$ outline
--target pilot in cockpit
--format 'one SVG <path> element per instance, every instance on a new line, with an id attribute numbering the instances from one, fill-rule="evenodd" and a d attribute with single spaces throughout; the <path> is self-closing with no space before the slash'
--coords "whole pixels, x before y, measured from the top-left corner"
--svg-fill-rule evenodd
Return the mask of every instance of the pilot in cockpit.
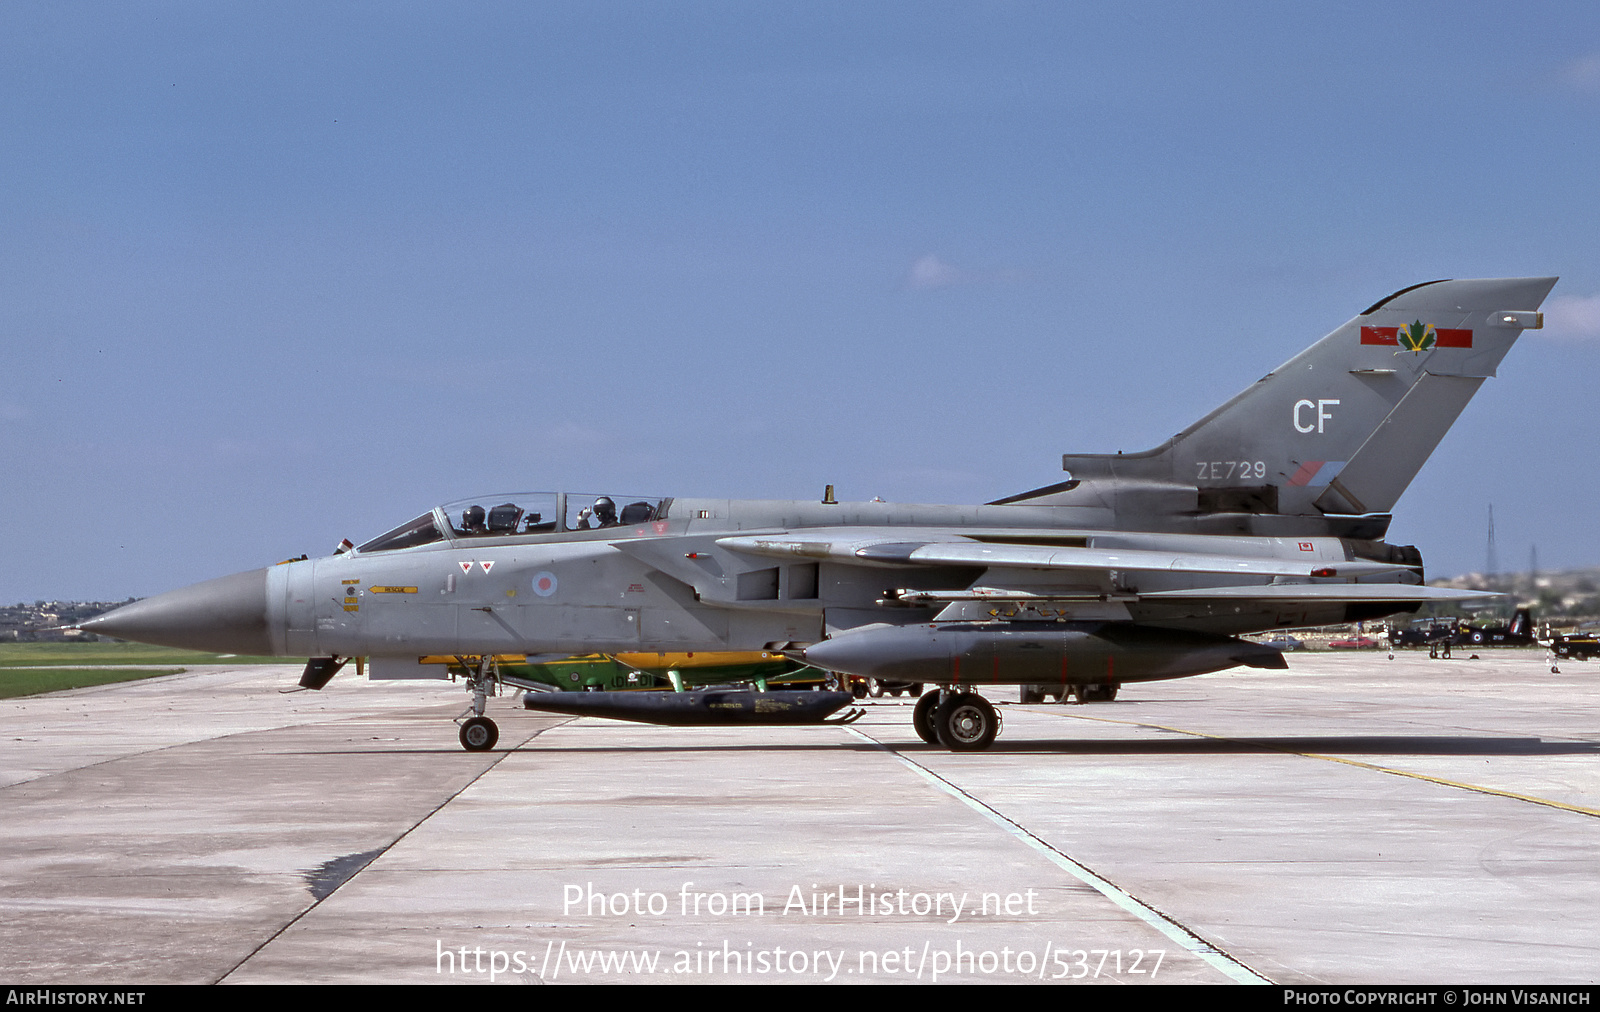
<path id="1" fill-rule="evenodd" d="M 593 507 L 581 510 L 578 517 L 577 529 L 584 530 L 617 526 L 619 521 L 615 504 L 612 499 L 606 496 L 602 496 L 596 499 Z"/>

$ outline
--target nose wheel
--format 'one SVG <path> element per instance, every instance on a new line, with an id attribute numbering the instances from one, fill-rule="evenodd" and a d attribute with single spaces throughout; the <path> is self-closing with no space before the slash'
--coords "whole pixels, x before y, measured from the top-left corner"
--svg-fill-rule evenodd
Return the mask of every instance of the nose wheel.
<path id="1" fill-rule="evenodd" d="M 498 740 L 498 727 L 492 719 L 486 716 L 475 716 L 462 722 L 459 733 L 459 739 L 463 748 L 468 751 L 486 751 L 492 749 Z"/>

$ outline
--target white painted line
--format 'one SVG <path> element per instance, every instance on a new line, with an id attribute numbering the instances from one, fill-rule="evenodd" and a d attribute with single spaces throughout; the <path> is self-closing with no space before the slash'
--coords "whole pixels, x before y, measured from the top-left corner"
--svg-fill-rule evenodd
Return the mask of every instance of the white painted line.
<path id="1" fill-rule="evenodd" d="M 1252 984 L 1269 984 L 1273 983 L 1160 911 L 1141 901 L 1063 853 L 999 812 L 963 791 L 942 777 L 854 727 L 845 727 L 847 731 L 885 751 L 939 789 L 969 806 L 1045 857 L 1057 866 L 1098 891 L 1118 906 L 1156 929 L 1183 949 L 1193 954 L 1237 983 Z"/>

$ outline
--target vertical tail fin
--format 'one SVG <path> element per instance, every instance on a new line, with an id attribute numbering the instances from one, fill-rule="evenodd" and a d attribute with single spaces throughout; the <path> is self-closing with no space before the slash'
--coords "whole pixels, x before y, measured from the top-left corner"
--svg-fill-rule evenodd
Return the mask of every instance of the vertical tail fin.
<path id="1" fill-rule="evenodd" d="M 1521 608 L 1516 610 L 1508 631 L 1511 637 L 1533 637 L 1533 623 L 1531 617 L 1531 609 Z"/>
<path id="2" fill-rule="evenodd" d="M 1064 456 L 1063 465 L 1076 478 L 1192 490 L 1197 513 L 1256 513 L 1310 516 L 1388 513 L 1486 377 L 1490 377 L 1523 330 L 1541 326 L 1540 306 L 1556 277 L 1435 281 L 1405 289 L 1378 302 L 1159 447 L 1139 454 Z"/>

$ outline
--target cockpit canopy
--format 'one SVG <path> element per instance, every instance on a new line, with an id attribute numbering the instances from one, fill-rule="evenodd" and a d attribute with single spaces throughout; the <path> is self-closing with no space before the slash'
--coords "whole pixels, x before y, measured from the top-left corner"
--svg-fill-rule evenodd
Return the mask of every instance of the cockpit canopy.
<path id="1" fill-rule="evenodd" d="M 411 548 L 435 542 L 485 538 L 505 538 L 620 527 L 666 519 L 670 498 L 584 493 L 513 493 L 458 500 L 436 508 L 359 546 L 356 551 L 362 554 Z"/>

